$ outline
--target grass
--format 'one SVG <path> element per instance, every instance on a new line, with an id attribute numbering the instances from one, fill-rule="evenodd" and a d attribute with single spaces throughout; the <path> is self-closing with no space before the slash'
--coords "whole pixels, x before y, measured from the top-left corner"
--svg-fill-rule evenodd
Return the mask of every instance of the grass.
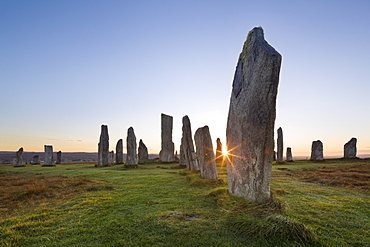
<path id="1" fill-rule="evenodd" d="M 70 164 L 53 167 L 30 166 L 16 169 L 10 166 L 0 166 L 0 246 L 370 246 L 370 233 L 369 192 L 356 186 L 327 183 L 325 179 L 313 180 L 303 175 L 312 173 L 316 178 L 323 168 L 330 171 L 321 175 L 345 176 L 349 170 L 361 175 L 365 172 L 353 171 L 358 168 L 370 171 L 360 165 L 348 166 L 360 163 L 368 167 L 368 163 L 358 160 L 328 160 L 322 163 L 314 163 L 306 161 L 298 161 L 273 166 L 273 176 L 271 186 L 273 198 L 270 203 L 262 205 L 247 201 L 227 194 L 227 175 L 225 167 L 219 164 L 219 180 L 201 179 L 198 173 L 194 173 L 181 169 L 173 169 L 178 164 L 164 164 L 152 163 L 142 164 L 136 169 L 126 169 L 121 165 L 96 169 L 92 164 Z"/>

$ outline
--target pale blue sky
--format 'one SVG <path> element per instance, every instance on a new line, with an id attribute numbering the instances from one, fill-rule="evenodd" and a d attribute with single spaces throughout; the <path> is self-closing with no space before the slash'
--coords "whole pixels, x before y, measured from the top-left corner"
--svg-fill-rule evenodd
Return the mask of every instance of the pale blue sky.
<path id="1" fill-rule="evenodd" d="M 265 32 L 265 38 L 283 57 L 277 106 L 276 128 L 283 127 L 285 147 L 292 147 L 293 155 L 309 156 L 312 141 L 319 139 L 324 142 L 324 155 L 342 154 L 343 146 L 351 137 L 358 137 L 358 153 L 370 154 L 370 115 L 367 108 L 370 104 L 370 47 L 370 1 L 364 1 L 186 1 L 132 1 L 72 0 L 60 1 L 44 0 L 0 0 L 0 117 L 0 151 L 15 151 L 22 146 L 27 151 L 43 151 L 43 144 L 53 145 L 54 150 L 96 152 L 101 124 L 107 124 L 110 136 L 110 149 L 114 149 L 119 138 L 126 139 L 127 129 L 132 125 L 138 140 L 142 138 L 152 154 L 160 151 L 160 114 L 165 113 L 174 116 L 173 140 L 178 151 L 181 137 L 182 116 L 189 115 L 193 132 L 199 127 L 208 125 L 214 142 L 218 136 L 225 144 L 225 132 L 232 81 L 237 60 L 249 30 L 256 26 L 262 26 Z"/>

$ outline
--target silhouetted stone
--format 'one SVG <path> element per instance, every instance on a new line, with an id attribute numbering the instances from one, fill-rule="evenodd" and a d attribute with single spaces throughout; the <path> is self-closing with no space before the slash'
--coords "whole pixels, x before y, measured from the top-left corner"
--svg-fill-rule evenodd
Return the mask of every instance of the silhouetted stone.
<path id="1" fill-rule="evenodd" d="M 113 164 L 114 162 L 114 151 L 113 150 L 109 152 L 108 157 L 108 162 L 109 164 Z"/>
<path id="2" fill-rule="evenodd" d="M 161 162 L 169 163 L 175 161 L 174 152 L 174 144 L 172 141 L 173 118 L 174 117 L 170 116 L 169 116 L 162 113 L 161 116 L 161 150 L 159 154 Z"/>
<path id="3" fill-rule="evenodd" d="M 216 142 L 217 146 L 216 147 L 216 160 L 218 161 L 222 161 L 223 159 L 222 144 L 219 137 L 218 139 L 217 137 Z"/>
<path id="4" fill-rule="evenodd" d="M 20 167 L 24 166 L 23 163 L 23 156 L 22 158 L 23 152 L 23 147 L 21 147 L 16 153 L 16 159 L 15 157 L 14 163 L 15 167 Z"/>
<path id="5" fill-rule="evenodd" d="M 357 143 L 357 139 L 355 138 L 351 138 L 351 140 L 347 142 L 344 146 L 344 158 L 356 158 L 357 152 L 357 146 L 356 148 Z"/>
<path id="6" fill-rule="evenodd" d="M 284 162 L 283 161 L 283 134 L 281 126 L 279 129 L 278 127 L 277 134 L 277 161 L 280 163 Z"/>
<path id="7" fill-rule="evenodd" d="M 314 161 L 322 161 L 323 159 L 323 143 L 319 140 L 312 142 L 311 153 L 311 157 L 310 159 Z"/>
<path id="8" fill-rule="evenodd" d="M 116 163 L 119 164 L 123 164 L 123 143 L 122 139 L 119 139 L 116 146 Z"/>
<path id="9" fill-rule="evenodd" d="M 188 116 L 184 116 L 182 119 L 182 124 L 183 122 L 182 129 L 182 133 L 181 144 L 182 152 L 184 156 L 184 163 L 188 169 L 192 171 L 196 171 L 199 170 L 199 167 L 196 154 L 195 153 L 191 127 L 190 120 Z"/>
<path id="10" fill-rule="evenodd" d="M 43 166 L 54 166 L 53 163 L 53 147 L 50 145 L 44 145 L 44 162 Z"/>
<path id="11" fill-rule="evenodd" d="M 286 161 L 288 162 L 292 162 L 293 161 L 292 152 L 290 147 L 287 147 L 286 154 Z"/>
<path id="12" fill-rule="evenodd" d="M 127 155 L 125 167 L 131 168 L 139 166 L 138 165 L 138 161 L 137 148 L 136 137 L 134 131 L 134 130 L 131 126 L 128 130 L 127 135 Z"/>
<path id="13" fill-rule="evenodd" d="M 32 163 L 35 164 L 40 164 L 39 157 L 39 155 L 34 155 L 33 158 Z"/>
<path id="14" fill-rule="evenodd" d="M 58 152 L 57 153 L 56 164 L 60 164 L 61 162 L 61 158 L 62 152 L 60 151 Z"/>
<path id="15" fill-rule="evenodd" d="M 146 160 L 148 160 L 149 159 L 148 154 L 148 150 L 146 146 L 143 142 L 141 138 L 139 142 L 138 155 L 139 161 Z"/>
<path id="16" fill-rule="evenodd" d="M 101 133 L 99 142 L 98 147 L 98 166 L 109 166 L 108 156 L 109 152 L 109 143 L 108 126 L 106 125 L 101 125 Z"/>
<path id="17" fill-rule="evenodd" d="M 227 148 L 229 152 L 228 177 L 228 182 L 229 192 L 237 196 L 261 203 L 264 203 L 270 200 L 270 181 L 274 148 L 274 125 L 276 114 L 276 101 L 281 61 L 281 55 L 264 40 L 264 34 L 262 28 L 258 27 L 250 31 L 238 61 L 233 82 L 227 126 Z"/>
<path id="18" fill-rule="evenodd" d="M 199 128 L 197 130 L 194 136 L 196 148 L 196 153 L 199 167 L 201 172 L 201 176 L 202 178 L 211 179 L 217 179 L 217 171 L 214 152 L 211 138 L 208 126 L 203 126 L 205 127 Z"/>

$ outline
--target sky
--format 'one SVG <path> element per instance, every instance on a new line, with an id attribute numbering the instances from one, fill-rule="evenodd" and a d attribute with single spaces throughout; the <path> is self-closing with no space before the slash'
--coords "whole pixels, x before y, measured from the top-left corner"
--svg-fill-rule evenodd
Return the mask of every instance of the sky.
<path id="1" fill-rule="evenodd" d="M 170 0 L 69 0 L 61 1 L 39 0 L 0 0 L 0 151 L 17 151 L 21 146 L 26 151 L 44 151 L 44 145 L 53 145 L 54 151 L 71 152 L 97 152 L 101 124 L 108 125 L 110 140 L 110 150 L 114 150 L 118 139 L 126 140 L 128 127 L 133 126 L 138 143 L 141 138 L 151 153 L 159 153 L 161 146 L 161 113 L 173 116 L 173 140 L 178 151 L 181 139 L 182 116 L 189 115 L 194 135 L 197 128 L 208 125 L 216 148 L 216 137 L 226 144 L 226 125 L 233 78 L 237 61 L 249 31 L 258 25 L 264 29 L 265 39 L 283 56 L 277 100 L 277 113 L 275 128 L 283 127 L 284 147 L 291 147 L 293 155 L 309 157 L 312 141 L 321 140 L 324 145 L 324 156 L 343 155 L 343 145 L 353 137 L 357 138 L 358 155 L 370 154 L 370 116 L 368 108 L 370 104 L 370 46 L 370 1 L 364 0 L 257 1 L 217 0 L 190 0 L 186 1 Z"/>

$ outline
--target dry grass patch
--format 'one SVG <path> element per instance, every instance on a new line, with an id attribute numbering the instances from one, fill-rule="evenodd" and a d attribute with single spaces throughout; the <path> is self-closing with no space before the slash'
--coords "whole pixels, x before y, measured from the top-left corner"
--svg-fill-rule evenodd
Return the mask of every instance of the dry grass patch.
<path id="1" fill-rule="evenodd" d="M 100 190 L 101 185 L 91 180 L 84 178 L 71 178 L 64 176 L 48 176 L 13 173 L 0 173 L 0 209 L 9 216 L 14 212 L 20 210 L 25 210 L 28 208 L 33 208 L 38 205 L 45 203 L 55 202 L 68 199 L 75 194 L 83 191 L 87 191 L 94 187 L 98 186 Z"/>
<path id="2" fill-rule="evenodd" d="M 332 186 L 343 187 L 350 188 L 348 189 L 358 190 L 369 193 L 370 191 L 370 163 L 358 163 L 356 164 L 331 167 L 307 168 L 300 169 L 295 171 L 290 174 L 304 180 L 308 182 L 314 182 Z"/>

